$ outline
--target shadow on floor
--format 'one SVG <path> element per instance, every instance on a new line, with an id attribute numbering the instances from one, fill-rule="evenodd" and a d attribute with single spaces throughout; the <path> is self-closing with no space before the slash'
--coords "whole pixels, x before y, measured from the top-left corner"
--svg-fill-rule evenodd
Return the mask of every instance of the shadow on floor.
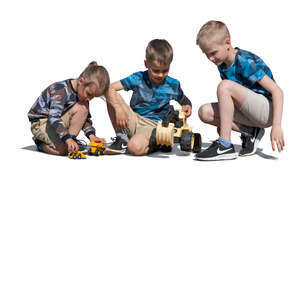
<path id="1" fill-rule="evenodd" d="M 179 144 L 175 144 L 173 148 L 172 152 L 156 152 L 149 155 L 150 157 L 163 158 L 169 158 L 170 155 L 174 155 L 183 157 L 186 156 L 186 157 L 190 156 L 194 156 L 195 154 L 191 152 L 185 152 L 180 150 L 180 146 Z M 271 155 L 270 155 L 263 153 L 263 149 L 261 148 L 257 148 L 257 150 L 255 154 L 265 159 L 277 160 L 278 158 Z M 211 143 L 202 143 L 202 151 L 209 147 Z M 241 145 L 235 144 L 234 145 L 235 149 L 238 153 L 241 149 Z"/>
<path id="2" fill-rule="evenodd" d="M 21 149 L 25 150 L 34 151 L 38 152 L 36 145 L 30 145 L 28 146 L 22 147 Z"/>
<path id="3" fill-rule="evenodd" d="M 191 152 L 185 152 L 180 150 L 180 146 L 179 144 L 175 144 L 172 151 L 170 152 L 156 152 L 149 155 L 150 157 L 161 158 L 168 158 L 172 155 L 180 156 L 181 157 L 185 157 L 194 156 L 195 154 Z M 263 149 L 261 148 L 257 148 L 256 155 L 260 156 L 262 158 L 266 159 L 277 160 L 278 158 L 268 154 L 263 153 Z M 30 145 L 28 146 L 23 147 L 20 149 L 27 150 L 37 152 L 38 152 L 36 145 Z M 241 145 L 234 144 L 234 147 L 238 153 L 241 149 Z M 202 146 L 202 151 L 208 147 L 209 147 L 210 143 L 203 143 Z M 128 154 L 128 155 L 132 156 L 129 154 Z"/>

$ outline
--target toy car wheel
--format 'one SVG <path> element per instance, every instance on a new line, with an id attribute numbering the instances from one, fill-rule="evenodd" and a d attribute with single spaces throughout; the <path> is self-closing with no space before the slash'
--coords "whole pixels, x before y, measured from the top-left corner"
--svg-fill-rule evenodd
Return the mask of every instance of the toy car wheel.
<path id="1" fill-rule="evenodd" d="M 92 155 L 92 152 L 90 148 L 88 151 L 89 156 L 90 155 Z"/>
<path id="2" fill-rule="evenodd" d="M 103 155 L 105 150 L 105 148 L 101 148 L 100 153 L 99 155 Z"/>
<path id="3" fill-rule="evenodd" d="M 100 155 L 100 152 L 97 148 L 95 151 L 95 155 L 98 156 Z"/>
<path id="4" fill-rule="evenodd" d="M 77 158 L 79 159 L 83 158 L 81 156 L 81 154 L 78 154 Z"/>
<path id="5" fill-rule="evenodd" d="M 77 158 L 76 154 L 73 154 L 72 159 L 77 159 Z"/>
<path id="6" fill-rule="evenodd" d="M 159 149 L 162 153 L 163 152 L 167 153 L 172 151 L 172 146 L 168 146 L 162 145 L 162 147 L 161 145 Z"/>
<path id="7" fill-rule="evenodd" d="M 194 142 L 194 137 L 192 132 L 183 132 L 181 137 L 180 146 L 181 151 L 191 152 L 190 151 L 192 150 L 192 146 Z"/>
<path id="8" fill-rule="evenodd" d="M 194 135 L 194 139 L 193 150 L 192 148 L 193 152 L 193 153 L 197 153 L 201 152 L 202 142 L 201 135 L 198 133 L 196 133 L 192 134 Z"/>

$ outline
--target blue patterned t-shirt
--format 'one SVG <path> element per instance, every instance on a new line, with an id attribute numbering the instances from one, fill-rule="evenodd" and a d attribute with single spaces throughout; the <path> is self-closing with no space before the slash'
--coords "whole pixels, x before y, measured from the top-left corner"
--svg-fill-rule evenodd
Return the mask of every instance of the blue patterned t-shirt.
<path id="1" fill-rule="evenodd" d="M 123 87 L 125 91 L 132 90 L 133 94 L 130 103 L 131 108 L 137 113 L 142 116 L 150 119 L 156 122 L 161 120 L 167 112 L 170 106 L 169 102 L 172 100 L 176 100 L 180 105 L 187 104 L 191 105 L 191 103 L 188 99 L 184 94 L 180 86 L 179 81 L 168 76 L 165 78 L 164 83 L 158 86 L 152 84 L 149 78 L 148 71 L 141 72 L 141 71 L 133 74 L 121 80 L 120 80 Z"/>
<path id="2" fill-rule="evenodd" d="M 238 52 L 236 54 L 235 59 L 232 65 L 228 69 L 225 63 L 223 63 L 217 67 L 220 73 L 222 80 L 227 79 L 231 80 L 240 84 L 255 92 L 263 95 L 270 101 L 272 101 L 272 94 L 262 87 L 258 82 L 261 79 L 266 75 L 275 81 L 272 73 L 270 69 L 264 62 L 261 58 L 254 54 L 248 51 L 237 48 Z"/>

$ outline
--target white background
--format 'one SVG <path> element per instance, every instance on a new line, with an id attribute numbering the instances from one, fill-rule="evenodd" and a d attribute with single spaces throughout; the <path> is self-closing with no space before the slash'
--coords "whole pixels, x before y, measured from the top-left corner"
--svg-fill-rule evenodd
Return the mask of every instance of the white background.
<path id="1" fill-rule="evenodd" d="M 0 12 L 1 38 L 1 191 L 0 214 L 0 299 L 173 299 L 300 299 L 299 185 L 299 128 L 297 120 L 299 112 L 298 72 L 299 68 L 299 16 L 294 1 L 114 1 L 54 1 L 16 1 L 2 2 Z M 166 38 L 173 47 L 175 56 L 169 75 L 180 80 L 183 90 L 193 103 L 193 114 L 188 122 L 201 133 L 205 144 L 217 137 L 215 129 L 198 121 L 197 110 L 201 104 L 214 101 L 219 77 L 216 67 L 207 60 L 195 43 L 196 35 L 202 24 L 211 19 L 223 20 L 231 32 L 233 45 L 256 53 L 270 66 L 277 82 L 285 94 L 283 125 L 286 143 L 285 151 L 280 154 L 272 152 L 268 129 L 261 143 L 258 155 L 233 161 L 204 163 L 194 160 L 193 156 L 176 150 L 171 155 L 159 154 L 148 157 L 115 156 L 91 157 L 80 162 L 35 152 L 26 113 L 44 88 L 54 82 L 78 76 L 90 61 L 95 60 L 109 70 L 112 82 L 144 68 L 143 62 L 146 44 L 153 38 Z M 109 139 L 114 134 L 108 118 L 105 103 L 99 99 L 91 101 L 91 110 L 98 135 Z M 239 137 L 235 132 L 231 137 L 238 149 Z M 126 100 L 130 100 L 130 93 L 122 93 Z"/>

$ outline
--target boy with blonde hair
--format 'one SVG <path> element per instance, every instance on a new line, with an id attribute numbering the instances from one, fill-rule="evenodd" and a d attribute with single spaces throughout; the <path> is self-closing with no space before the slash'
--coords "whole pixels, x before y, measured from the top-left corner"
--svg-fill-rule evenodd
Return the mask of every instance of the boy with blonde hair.
<path id="1" fill-rule="evenodd" d="M 234 159 L 238 156 L 231 142 L 231 130 L 241 132 L 242 148 L 239 154 L 241 156 L 251 155 L 255 153 L 259 142 L 264 134 L 264 129 L 272 125 L 271 136 L 271 141 L 273 152 L 276 145 L 279 152 L 283 150 L 284 144 L 283 132 L 281 126 L 283 103 L 283 92 L 276 83 L 269 67 L 256 55 L 248 51 L 237 48 L 233 48 L 231 44 L 230 34 L 226 25 L 219 21 L 210 21 L 202 26 L 197 36 L 196 42 L 210 61 L 217 65 L 222 80 L 217 89 L 217 93 L 218 103 L 210 103 L 202 105 L 199 110 L 199 117 L 204 122 L 218 127 L 219 139 L 213 142 L 207 149 L 200 153 L 196 154 L 196 159 L 201 160 L 215 160 Z"/>
<path id="2" fill-rule="evenodd" d="M 192 106 L 191 102 L 184 94 L 180 86 L 179 81 L 168 76 L 169 70 L 173 57 L 173 51 L 171 46 L 166 40 L 160 39 L 155 39 L 150 41 L 146 49 L 146 58 L 144 62 L 147 69 L 146 71 L 137 72 L 121 80 L 111 84 L 107 98 L 107 102 L 108 112 L 113 126 L 116 132 L 116 137 L 108 149 L 117 153 L 124 153 L 128 145 L 128 152 L 134 155 L 144 155 L 157 150 L 155 143 L 150 143 L 150 138 L 153 131 L 157 126 L 157 122 L 161 120 L 168 111 L 170 107 L 170 101 L 175 100 L 182 105 L 182 109 L 188 118 L 191 114 Z M 132 90 L 133 92 L 129 107 L 118 92 L 123 89 L 127 91 Z"/>

